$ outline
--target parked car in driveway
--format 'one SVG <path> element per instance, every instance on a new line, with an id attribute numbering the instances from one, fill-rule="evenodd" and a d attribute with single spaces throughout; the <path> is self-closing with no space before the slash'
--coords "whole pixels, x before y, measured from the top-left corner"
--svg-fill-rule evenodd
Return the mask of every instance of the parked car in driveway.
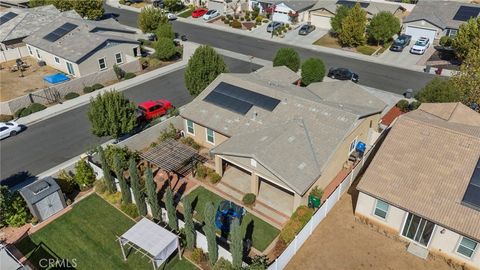
<path id="1" fill-rule="evenodd" d="M 163 0 L 153 0 L 152 3 L 153 6 L 157 8 L 164 8 L 164 5 Z"/>
<path id="2" fill-rule="evenodd" d="M 359 75 L 346 68 L 331 68 L 329 71 L 327 76 L 333 79 L 344 80 L 351 80 L 356 83 L 359 81 Z"/>
<path id="3" fill-rule="evenodd" d="M 217 10 L 211 9 L 213 10 L 209 10 L 203 15 L 203 19 L 206 20 L 210 20 L 216 17 L 220 16 L 220 12 Z"/>
<path id="4" fill-rule="evenodd" d="M 17 123 L 13 121 L 8 121 L 10 122 L 0 122 L 0 139 L 3 139 L 12 136 L 14 136 L 19 133 L 22 129 L 22 127 Z"/>
<path id="5" fill-rule="evenodd" d="M 137 111 L 137 120 L 140 122 L 145 121 L 149 121 L 161 116 L 165 115 L 168 111 L 169 110 L 174 108 L 171 102 L 165 99 L 158 99 L 160 100 L 151 101 L 153 100 L 143 102 L 139 104 L 136 111 Z"/>
<path id="6" fill-rule="evenodd" d="M 411 40 L 412 36 L 403 34 L 396 38 L 395 40 L 390 48 L 391 51 L 401 52 L 406 47 L 410 45 Z"/>
<path id="7" fill-rule="evenodd" d="M 283 23 L 281 22 L 272 22 L 268 24 L 267 28 L 267 32 L 272 32 L 277 29 L 283 26 Z"/>
<path id="8" fill-rule="evenodd" d="M 299 30 L 298 34 L 301 35 L 307 35 L 315 30 L 317 28 L 313 25 L 309 24 L 306 24 L 302 26 L 301 27 Z"/>
<path id="9" fill-rule="evenodd" d="M 195 9 L 192 13 L 192 16 L 193 18 L 197 18 L 202 17 L 206 12 L 207 14 L 208 10 L 204 8 L 199 8 Z"/>
<path id="10" fill-rule="evenodd" d="M 174 13 L 168 13 L 167 16 L 168 20 L 172 21 L 170 20 L 176 20 L 177 19 L 177 15 Z"/>
<path id="11" fill-rule="evenodd" d="M 410 53 L 414 54 L 418 54 L 420 55 L 424 54 L 430 45 L 430 41 L 429 38 L 425 37 L 422 37 L 418 40 L 417 40 L 410 50 Z"/>

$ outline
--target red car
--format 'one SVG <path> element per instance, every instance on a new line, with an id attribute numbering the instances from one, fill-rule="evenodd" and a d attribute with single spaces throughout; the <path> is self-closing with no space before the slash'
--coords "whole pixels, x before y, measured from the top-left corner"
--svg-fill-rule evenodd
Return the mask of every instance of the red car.
<path id="1" fill-rule="evenodd" d="M 161 100 L 151 101 L 153 100 L 143 102 L 138 105 L 137 112 L 137 116 L 140 120 L 144 120 L 149 121 L 155 118 L 160 117 L 166 114 L 169 109 L 173 109 L 174 108 L 171 102 L 167 100 L 163 99 L 159 99 Z"/>
<path id="2" fill-rule="evenodd" d="M 203 16 L 208 10 L 209 9 L 203 8 L 199 8 L 195 9 L 192 13 L 192 17 L 194 18 L 198 18 Z"/>

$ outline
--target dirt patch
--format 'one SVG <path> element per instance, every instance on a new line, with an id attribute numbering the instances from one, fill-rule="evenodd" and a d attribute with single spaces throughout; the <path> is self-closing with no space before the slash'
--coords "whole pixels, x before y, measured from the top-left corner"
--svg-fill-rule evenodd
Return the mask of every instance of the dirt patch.
<path id="1" fill-rule="evenodd" d="M 2 69 L 0 71 L 0 101 L 6 101 L 26 94 L 50 86 L 43 79 L 44 76 L 58 73 L 59 71 L 49 66 L 38 66 L 36 59 L 30 57 L 26 57 L 21 59 L 27 63 L 28 67 L 23 73 L 23 78 L 20 71 L 11 72 L 11 68 L 16 65 L 14 60 L 6 62 L 1 64 Z"/>
<path id="2" fill-rule="evenodd" d="M 323 46 L 331 48 L 342 49 L 342 46 L 341 46 L 336 38 L 327 33 L 327 34 L 324 35 L 319 39 L 312 44 L 316 45 Z"/>
<path id="3" fill-rule="evenodd" d="M 241 24 L 244 26 L 242 27 L 248 30 L 252 29 L 253 27 L 254 29 L 255 23 L 256 22 L 245 22 Z"/>
<path id="4" fill-rule="evenodd" d="M 425 270 L 429 269 L 444 270 L 452 269 L 443 259 L 431 256 L 426 261 L 411 254 L 406 251 L 406 243 L 389 238 L 373 230 L 367 225 L 356 221 L 353 213 L 352 198 L 349 194 L 345 194 L 328 215 L 315 230 L 314 232 L 289 263 L 286 269 L 346 269 L 383 269 L 387 270 L 400 269 L 406 269 Z"/>

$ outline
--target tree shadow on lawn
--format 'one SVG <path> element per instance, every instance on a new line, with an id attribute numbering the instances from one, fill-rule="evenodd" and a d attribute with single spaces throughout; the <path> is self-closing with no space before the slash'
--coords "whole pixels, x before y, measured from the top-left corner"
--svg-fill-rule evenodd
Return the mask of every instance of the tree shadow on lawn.
<path id="1" fill-rule="evenodd" d="M 64 259 L 59 256 L 49 247 L 43 242 L 35 244 L 29 236 L 27 236 L 15 245 L 18 249 L 27 257 L 28 261 L 34 265 L 38 269 L 75 269 L 75 261 L 71 261 L 67 259 Z"/>

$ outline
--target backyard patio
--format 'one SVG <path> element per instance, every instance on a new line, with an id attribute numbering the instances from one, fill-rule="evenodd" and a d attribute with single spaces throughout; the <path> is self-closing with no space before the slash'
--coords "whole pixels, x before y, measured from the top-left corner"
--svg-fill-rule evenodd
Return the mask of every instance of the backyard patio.
<path id="1" fill-rule="evenodd" d="M 84 199 L 75 205 L 73 209 L 55 220 L 44 228 L 33 234 L 26 237 L 16 244 L 17 249 L 25 255 L 29 261 L 38 267 L 41 259 L 46 258 L 52 258 L 58 260 L 66 260 L 77 269 L 151 269 L 152 265 L 149 259 L 131 251 L 127 261 L 123 260 L 119 243 L 116 241 L 116 237 L 121 235 L 134 225 L 134 221 L 96 195 L 94 194 Z M 197 268 L 184 259 L 180 261 L 177 255 L 159 269 L 179 269 L 185 270 Z"/>

